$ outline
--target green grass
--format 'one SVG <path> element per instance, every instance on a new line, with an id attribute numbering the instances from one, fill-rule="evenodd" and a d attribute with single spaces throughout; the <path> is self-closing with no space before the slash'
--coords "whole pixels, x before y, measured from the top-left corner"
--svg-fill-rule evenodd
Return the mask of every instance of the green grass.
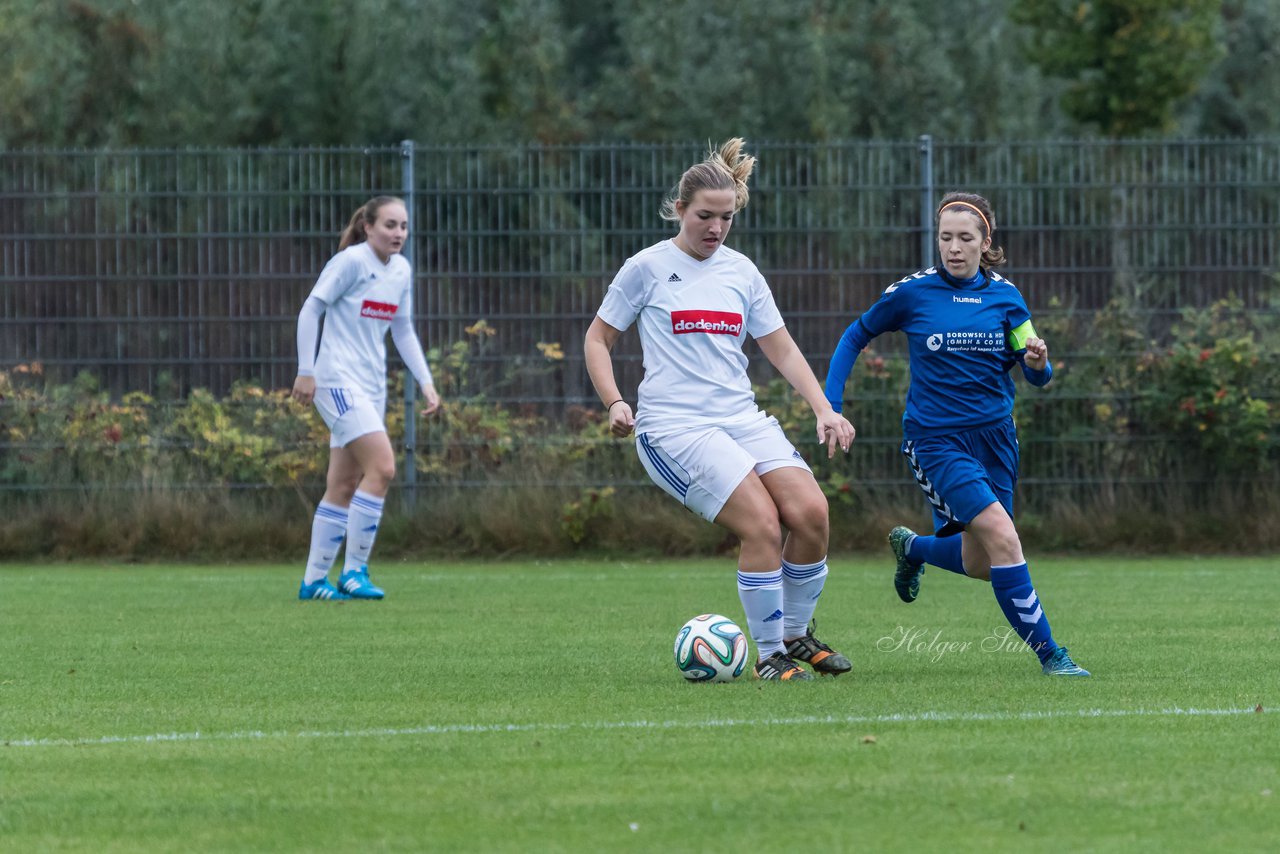
<path id="1" fill-rule="evenodd" d="M 1041 559 L 1031 569 L 1056 635 L 1095 676 L 1088 680 L 1048 680 L 1026 649 L 985 651 L 982 643 L 1004 625 L 987 586 L 933 569 L 916 604 L 905 606 L 893 594 L 886 555 L 836 560 L 819 613 L 819 634 L 855 660 L 851 676 L 799 684 L 686 685 L 670 661 L 675 630 L 693 614 L 711 610 L 739 616 L 731 558 L 655 562 L 571 561 L 378 565 L 374 579 L 390 591 L 383 603 L 299 603 L 297 566 L 56 566 L 0 568 L 0 844 L 5 851 L 294 850 L 438 850 L 443 851 L 1272 850 L 1280 801 L 1280 689 L 1275 670 L 1280 588 L 1275 558 Z"/>

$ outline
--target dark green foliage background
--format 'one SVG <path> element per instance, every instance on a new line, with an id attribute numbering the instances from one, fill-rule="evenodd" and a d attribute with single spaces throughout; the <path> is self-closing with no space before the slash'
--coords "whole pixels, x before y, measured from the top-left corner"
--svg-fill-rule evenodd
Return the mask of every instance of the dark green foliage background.
<path id="1" fill-rule="evenodd" d="M 951 139 L 1032 138 L 1085 132 L 1112 135 L 1167 133 L 1248 136 L 1280 132 L 1272 93 L 1280 90 L 1280 7 L 1268 0 L 1202 0 L 1174 5 L 1158 0 L 981 0 L 944 14 L 929 0 L 849 2 L 813 0 L 725 5 L 691 1 L 606 4 L 569 0 L 351 0 L 342 4 L 292 0 L 133 2 L 129 0 L 0 0 L 0 146 L 336 145 L 412 138 L 425 142 L 566 142 L 614 139 L 656 141 L 737 135 L 770 139 L 909 138 L 924 132 Z"/>

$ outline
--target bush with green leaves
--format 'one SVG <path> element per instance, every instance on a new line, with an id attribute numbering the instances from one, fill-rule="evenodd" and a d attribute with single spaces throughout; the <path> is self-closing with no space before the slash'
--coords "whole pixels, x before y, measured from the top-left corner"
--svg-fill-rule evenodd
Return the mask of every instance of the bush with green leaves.
<path id="1" fill-rule="evenodd" d="M 1280 466 L 1274 434 L 1274 401 L 1280 391 L 1275 362 L 1280 349 L 1280 325 L 1273 313 L 1246 311 L 1238 299 L 1222 300 L 1203 310 L 1187 309 L 1167 332 L 1152 328 L 1157 320 L 1128 301 L 1117 298 L 1100 311 L 1089 314 L 1066 310 L 1052 314 L 1040 329 L 1051 343 L 1056 378 L 1044 394 L 1019 394 L 1016 416 L 1023 441 L 1054 442 L 1054 461 L 1063 471 L 1097 469 L 1097 479 L 1194 480 L 1273 480 Z"/>
<path id="2" fill-rule="evenodd" d="M 1275 471 L 1276 453 L 1274 402 L 1280 383 L 1276 379 L 1275 349 L 1268 351 L 1262 343 L 1268 331 L 1260 318 L 1245 311 L 1238 300 L 1227 300 L 1200 311 L 1186 310 L 1180 323 L 1174 326 L 1173 345 L 1147 352 L 1137 365 L 1144 391 L 1138 412 L 1149 430 L 1168 433 L 1191 458 L 1202 475 L 1250 475 Z"/>
<path id="3" fill-rule="evenodd" d="M 1188 313 L 1160 337 L 1151 332 L 1149 316 L 1118 300 L 1099 312 L 1047 311 L 1040 329 L 1051 342 L 1056 380 L 1045 390 L 1020 389 L 1015 414 L 1023 447 L 1023 477 L 1039 484 L 1073 483 L 1081 508 L 1106 494 L 1111 519 L 1132 485 L 1159 484 L 1163 501 L 1181 495 L 1202 510 L 1208 495 L 1248 494 L 1247 511 L 1264 515 L 1280 505 L 1274 401 L 1280 386 L 1276 318 L 1229 301 Z M 7 531 L 18 530 L 44 496 L 74 494 L 74 503 L 30 515 L 30 530 L 55 530 L 73 506 L 77 518 L 139 503 L 120 494 L 145 494 L 158 500 L 146 507 L 165 508 L 165 497 L 183 493 L 189 515 L 239 494 L 253 493 L 252 521 L 307 513 L 323 490 L 329 433 L 313 408 L 295 404 L 285 390 L 240 383 L 222 400 L 199 388 L 179 400 L 158 400 L 137 392 L 113 400 L 88 373 L 67 384 L 46 384 L 40 365 L 22 365 L 0 373 L 0 499 L 10 511 Z M 510 392 L 535 373 L 556 368 L 563 356 L 558 345 L 541 343 L 536 354 L 499 364 L 483 357 L 491 335 L 481 321 L 445 351 L 430 354 L 445 404 L 439 415 L 418 421 L 414 461 L 423 507 L 430 506 L 433 542 L 531 544 L 538 550 L 653 547 L 653 526 L 682 530 L 679 542 L 699 550 L 722 540 L 686 524 L 676 503 L 651 500 L 630 441 L 613 440 L 601 408 L 573 406 L 559 413 L 500 403 L 485 396 L 495 388 Z M 862 354 L 846 390 L 846 414 L 860 431 L 851 452 L 829 459 L 817 443 L 809 405 L 771 369 L 756 390 L 759 404 L 776 418 L 810 465 L 833 506 L 833 547 L 866 544 L 883 516 L 911 512 L 910 483 L 898 450 L 907 365 L 903 355 Z M 392 372 L 387 427 L 396 448 L 404 438 L 403 373 Z M 1037 487 L 1020 507 L 1050 519 L 1061 530 L 1063 507 Z M 410 527 L 398 536 L 406 550 L 426 540 Z M 1261 524 L 1234 536 L 1267 539 Z M 0 546 L 32 537 L 0 532 Z"/>

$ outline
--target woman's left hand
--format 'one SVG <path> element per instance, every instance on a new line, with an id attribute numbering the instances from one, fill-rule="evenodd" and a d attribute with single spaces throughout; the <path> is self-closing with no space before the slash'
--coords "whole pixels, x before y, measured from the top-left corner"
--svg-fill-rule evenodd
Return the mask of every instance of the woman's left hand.
<path id="1" fill-rule="evenodd" d="M 817 434 L 819 442 L 827 445 L 829 459 L 834 456 L 836 446 L 839 445 L 840 449 L 847 453 L 857 432 L 850 422 L 839 413 L 830 410 L 818 415 Z"/>
<path id="2" fill-rule="evenodd" d="M 421 413 L 424 416 L 428 416 L 436 412 L 441 407 L 441 399 L 433 384 L 427 384 L 420 387 L 423 395 L 424 401 Z"/>
<path id="3" fill-rule="evenodd" d="M 1027 338 L 1024 364 L 1033 370 L 1043 370 L 1048 362 L 1047 344 L 1043 339 L 1036 337 Z"/>

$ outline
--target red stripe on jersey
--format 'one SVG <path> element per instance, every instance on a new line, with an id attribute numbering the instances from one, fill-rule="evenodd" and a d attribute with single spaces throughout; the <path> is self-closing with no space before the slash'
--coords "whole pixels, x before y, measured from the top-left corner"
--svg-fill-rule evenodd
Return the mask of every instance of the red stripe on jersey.
<path id="1" fill-rule="evenodd" d="M 678 335 L 695 333 L 737 335 L 741 334 L 743 321 L 740 313 L 705 310 L 685 310 L 671 312 L 673 333 Z"/>
<path id="2" fill-rule="evenodd" d="M 360 313 L 361 317 L 367 317 L 380 320 L 391 321 L 394 317 L 399 305 L 381 303 L 366 299 L 363 301 Z"/>

